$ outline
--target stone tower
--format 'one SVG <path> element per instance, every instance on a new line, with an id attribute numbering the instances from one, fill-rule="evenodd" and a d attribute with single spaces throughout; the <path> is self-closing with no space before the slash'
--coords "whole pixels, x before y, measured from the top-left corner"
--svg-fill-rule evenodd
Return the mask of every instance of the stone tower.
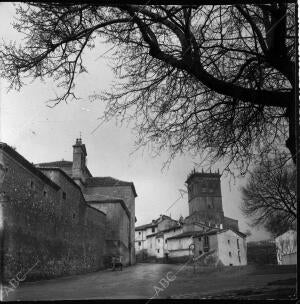
<path id="1" fill-rule="evenodd" d="M 188 190 L 189 218 L 194 221 L 205 223 L 210 226 L 216 227 L 222 227 L 224 223 L 224 215 L 222 203 L 221 188 L 220 179 L 221 175 L 217 172 L 213 173 L 197 172 L 194 170 L 188 177 L 186 182 Z"/>
<path id="2" fill-rule="evenodd" d="M 76 141 L 75 145 L 73 145 L 73 156 L 72 173 L 72 177 L 75 181 L 75 182 L 81 186 L 81 184 L 85 182 L 86 176 L 86 158 L 87 154 L 85 145 L 82 142 L 81 138 L 77 138 Z"/>

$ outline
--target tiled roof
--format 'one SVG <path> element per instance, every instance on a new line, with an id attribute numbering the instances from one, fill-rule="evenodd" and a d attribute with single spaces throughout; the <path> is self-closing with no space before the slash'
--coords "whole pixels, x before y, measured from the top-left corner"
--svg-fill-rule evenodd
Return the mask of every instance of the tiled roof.
<path id="1" fill-rule="evenodd" d="M 35 165 L 37 168 L 42 167 L 49 167 L 54 168 L 52 167 L 63 168 L 68 168 L 72 167 L 73 163 L 72 161 L 61 160 L 61 161 L 46 162 L 44 163 L 35 164 Z M 87 171 L 89 176 L 92 177 L 92 175 L 87 167 L 85 165 L 85 170 Z"/>
<path id="2" fill-rule="evenodd" d="M 244 238 L 246 235 L 239 231 L 234 230 L 230 229 L 210 229 L 212 230 L 204 231 L 194 231 L 184 232 L 178 235 L 171 237 L 168 238 L 168 240 L 171 239 L 178 239 L 188 237 L 194 236 L 192 237 L 198 237 L 206 235 L 211 235 L 224 232 L 230 230 Z"/>
<path id="3" fill-rule="evenodd" d="M 158 224 L 152 223 L 148 224 L 147 224 L 135 227 L 135 229 L 136 231 L 143 230 L 148 228 L 157 227 Z"/>
<path id="4" fill-rule="evenodd" d="M 137 194 L 133 182 L 122 181 L 111 177 L 91 177 L 86 179 L 86 187 L 105 187 L 124 186 L 131 186 L 133 192 L 136 198 Z"/>
<path id="5" fill-rule="evenodd" d="M 178 239 L 188 237 L 194 236 L 193 237 L 197 236 L 210 235 L 212 235 L 217 233 L 221 230 L 215 229 L 207 231 L 206 232 L 202 231 L 192 231 L 184 232 L 175 236 L 174 236 L 167 238 L 168 240 L 173 239 Z"/>
<path id="6" fill-rule="evenodd" d="M 171 231 L 175 229 L 175 230 L 180 229 L 183 227 L 180 225 L 177 226 L 171 227 L 164 230 L 161 230 L 161 232 L 166 232 Z"/>
<path id="7" fill-rule="evenodd" d="M 36 164 L 36 166 L 45 167 L 71 167 L 73 163 L 72 161 L 68 161 L 63 160 L 59 161 L 49 162 Z"/>
<path id="8" fill-rule="evenodd" d="M 231 230 L 242 237 L 245 238 L 247 235 L 239 231 L 233 229 L 229 229 Z"/>
<path id="9" fill-rule="evenodd" d="M 173 221 L 177 222 L 177 221 L 173 219 L 169 216 L 165 215 L 161 215 L 160 217 L 155 220 L 152 220 L 152 222 L 148 224 L 142 225 L 136 227 L 135 230 L 144 230 L 148 228 L 155 227 L 156 227 L 161 219 L 163 220 L 165 219 L 169 219 Z M 173 227 L 169 229 L 171 230 L 175 228 L 173 228 Z M 177 227 L 176 225 L 175 227 Z"/>
<path id="10" fill-rule="evenodd" d="M 150 234 L 145 237 L 148 238 L 156 235 L 158 232 L 155 233 L 151 234 Z"/>

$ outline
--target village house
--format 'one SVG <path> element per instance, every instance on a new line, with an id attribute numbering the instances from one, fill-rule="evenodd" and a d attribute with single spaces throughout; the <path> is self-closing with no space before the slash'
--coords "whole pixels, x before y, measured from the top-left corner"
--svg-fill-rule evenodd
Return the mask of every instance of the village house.
<path id="1" fill-rule="evenodd" d="M 180 226 L 178 221 L 175 220 L 168 216 L 164 215 L 160 215 L 159 219 L 154 220 L 150 223 L 145 225 L 139 226 L 135 228 L 135 249 L 137 257 L 142 259 L 148 256 L 156 256 L 156 252 L 160 256 L 160 249 L 155 247 L 154 243 L 159 245 L 160 241 L 159 237 L 156 241 L 157 232 L 165 232 L 177 229 Z M 153 240 L 152 238 L 153 235 Z"/>
<path id="2" fill-rule="evenodd" d="M 163 222 L 167 217 L 163 216 L 149 224 L 136 227 L 136 251 L 141 259 L 155 258 L 157 260 L 185 262 L 188 258 L 194 257 L 205 264 L 219 264 L 227 266 L 240 265 L 247 265 L 247 258 L 246 235 L 240 232 L 238 226 L 238 221 L 224 216 L 221 192 L 220 177 L 219 173 L 202 173 L 193 171 L 188 177 L 187 182 L 188 192 L 189 214 L 186 218 L 179 221 L 168 218 L 169 227 L 164 229 L 159 229 L 158 221 Z"/>
<path id="3" fill-rule="evenodd" d="M 21 269 L 28 269 L 37 261 L 41 261 L 29 275 L 39 278 L 46 278 L 94 271 L 108 266 L 113 256 L 122 256 L 123 265 L 131 265 L 135 263 L 134 231 L 135 221 L 135 199 L 137 195 L 133 182 L 122 181 L 111 177 L 93 177 L 86 165 L 86 148 L 81 139 L 77 139 L 73 147 L 73 161 L 57 161 L 39 164 L 35 165 L 29 162 L 14 149 L 5 143 L 0 143 L 0 175 L 1 179 L 0 200 L 0 210 L 3 220 L 3 228 L 1 238 L 3 242 L 4 278 L 10 278 Z"/>
<path id="4" fill-rule="evenodd" d="M 276 248 L 277 252 L 277 260 L 279 265 L 284 265 L 297 264 L 297 231 L 291 229 L 282 234 L 275 239 Z"/>

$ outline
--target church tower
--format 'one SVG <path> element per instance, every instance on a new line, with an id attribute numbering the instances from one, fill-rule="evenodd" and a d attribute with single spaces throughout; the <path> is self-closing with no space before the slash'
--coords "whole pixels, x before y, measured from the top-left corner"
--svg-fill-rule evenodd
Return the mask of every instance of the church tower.
<path id="1" fill-rule="evenodd" d="M 220 179 L 221 175 L 217 172 L 213 173 L 198 172 L 197 173 L 194 169 L 188 177 L 186 182 L 188 190 L 188 194 L 189 214 L 190 219 L 197 222 L 201 222 L 214 227 L 222 227 L 224 223 L 224 215 L 222 203 L 221 186 Z"/>
<path id="2" fill-rule="evenodd" d="M 83 144 L 82 143 L 82 139 L 78 138 L 73 146 L 73 156 L 72 173 L 72 177 L 75 181 L 75 182 L 81 186 L 85 181 L 86 177 L 86 158 L 87 154 L 85 145 Z"/>

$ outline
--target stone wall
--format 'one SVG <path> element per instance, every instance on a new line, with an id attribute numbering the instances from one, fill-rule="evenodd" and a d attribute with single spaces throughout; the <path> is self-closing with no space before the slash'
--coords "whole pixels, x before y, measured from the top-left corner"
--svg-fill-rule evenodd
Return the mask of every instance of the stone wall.
<path id="1" fill-rule="evenodd" d="M 8 146 L 1 144 L 0 149 L 0 163 L 5 172 L 0 188 L 1 198 L 1 208 L 4 222 L 1 233 L 2 252 L 1 271 L 3 281 L 8 281 L 19 273 L 27 273 L 26 280 L 35 280 L 94 271 L 103 268 L 104 233 L 105 225 L 105 214 L 87 205 L 79 189 L 63 173 L 56 171 L 48 172 L 59 186 L 38 170 L 19 154 Z"/>
<path id="2" fill-rule="evenodd" d="M 122 260 L 125 266 L 129 264 L 129 242 L 130 220 L 130 214 L 126 212 L 123 206 L 124 202 L 120 200 L 112 200 L 108 201 L 103 201 L 89 202 L 89 205 L 99 210 L 103 211 L 106 215 L 106 224 L 105 233 L 106 245 L 105 256 L 122 255 Z M 118 242 L 112 242 L 114 241 L 120 241 Z"/>
<path id="3" fill-rule="evenodd" d="M 85 191 L 84 195 L 87 201 L 103 200 L 116 199 L 120 199 L 124 201 L 129 211 L 131 216 L 130 221 L 130 245 L 131 259 L 130 264 L 135 264 L 135 196 L 132 190 L 131 186 L 119 186 L 115 185 L 112 187 L 96 187 L 98 186 L 92 187 L 88 187 Z"/>

